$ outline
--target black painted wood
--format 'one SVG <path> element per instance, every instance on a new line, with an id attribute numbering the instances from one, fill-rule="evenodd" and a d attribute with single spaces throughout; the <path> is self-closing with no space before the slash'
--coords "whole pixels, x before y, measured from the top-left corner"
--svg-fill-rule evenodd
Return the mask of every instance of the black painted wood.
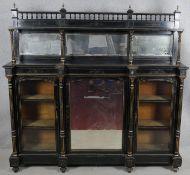
<path id="1" fill-rule="evenodd" d="M 172 165 L 175 171 L 180 166 L 182 158 L 179 153 L 179 139 L 181 115 L 181 110 L 183 90 L 183 81 L 186 75 L 187 67 L 180 62 L 180 43 L 179 34 L 183 31 L 179 26 L 179 19 L 180 13 L 177 9 L 174 13 L 168 14 L 134 13 L 130 8 L 126 13 L 84 12 L 68 12 L 63 8 L 58 12 L 35 12 L 23 11 L 13 8 L 13 26 L 11 29 L 12 61 L 4 66 L 6 76 L 9 81 L 9 87 L 11 114 L 11 121 L 13 148 L 13 152 L 10 158 L 10 166 L 13 167 L 13 171 L 17 172 L 19 166 L 30 165 L 56 165 L 60 166 L 63 173 L 67 166 L 88 165 L 122 165 L 127 167 L 129 172 L 132 170 L 133 166 L 144 165 Z M 121 151 L 108 150 L 84 150 L 72 151 L 70 140 L 70 114 L 69 87 L 68 83 L 69 79 L 76 79 L 78 78 L 103 78 L 122 79 L 124 82 L 124 100 L 125 108 L 123 112 L 123 143 Z M 21 135 L 20 90 L 20 81 L 31 80 L 35 79 L 44 80 L 50 80 L 54 82 L 54 87 L 56 114 L 55 122 L 56 130 L 56 152 L 31 151 L 27 152 L 22 151 L 21 140 Z M 137 153 L 137 136 L 138 118 L 137 114 L 138 106 L 138 88 L 140 80 L 157 80 L 166 82 L 171 81 L 173 84 L 173 93 L 172 100 L 173 102 L 171 134 L 171 145 L 172 149 L 168 152 L 161 151 L 157 152 Z M 64 35 L 68 32 L 109 33 L 123 33 L 130 34 L 129 42 L 128 55 L 123 57 L 105 56 L 66 56 L 64 52 L 65 48 L 65 39 Z M 33 33 L 34 32 L 46 32 L 50 33 L 55 32 L 60 34 L 62 45 L 62 58 L 46 56 L 19 56 L 19 32 Z M 136 34 L 150 34 L 163 35 L 168 34 L 173 36 L 173 48 L 171 57 L 134 57 L 131 53 L 133 36 L 134 32 Z"/>

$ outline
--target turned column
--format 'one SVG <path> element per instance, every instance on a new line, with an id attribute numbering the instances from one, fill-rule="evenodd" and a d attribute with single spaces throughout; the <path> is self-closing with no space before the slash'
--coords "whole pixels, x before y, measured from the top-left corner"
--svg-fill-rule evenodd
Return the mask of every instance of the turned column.
<path id="1" fill-rule="evenodd" d="M 61 172 L 65 172 L 66 170 L 67 165 L 66 148 L 66 138 L 65 129 L 66 123 L 65 102 L 65 96 L 64 91 L 65 93 L 64 73 L 64 64 L 61 63 L 56 67 L 58 71 L 58 100 L 59 98 L 58 106 L 59 112 L 58 110 L 59 118 L 59 152 L 58 165 L 60 168 Z"/>
<path id="2" fill-rule="evenodd" d="M 179 64 L 181 63 L 181 44 L 182 32 L 184 31 L 178 31 L 178 44 L 177 55 L 177 59 L 176 63 Z"/>
<path id="3" fill-rule="evenodd" d="M 126 159 L 126 165 L 128 172 L 131 172 L 135 163 L 135 159 L 133 154 L 134 142 L 134 126 L 135 118 L 134 113 L 135 95 L 135 70 L 133 66 L 131 69 L 129 67 L 129 98 L 130 102 L 129 111 L 128 116 L 129 114 L 128 125 L 128 143 Z"/>
<path id="4" fill-rule="evenodd" d="M 61 30 L 60 32 L 61 46 L 61 56 L 60 60 L 63 64 L 65 61 L 65 34 L 64 30 Z"/>
<path id="5" fill-rule="evenodd" d="M 14 40 L 16 32 L 15 29 L 9 29 L 10 35 L 11 46 L 12 60 L 12 64 L 15 64 L 16 62 L 16 53 L 15 42 L 15 38 Z"/>
<path id="6" fill-rule="evenodd" d="M 128 43 L 129 47 L 128 52 L 129 60 L 129 64 L 132 65 L 133 63 L 133 53 L 132 49 L 133 41 L 134 31 L 130 31 L 129 34 L 129 42 Z"/>
<path id="7" fill-rule="evenodd" d="M 179 71 L 179 76 L 177 78 L 178 83 L 177 84 L 177 92 L 176 110 L 175 127 L 174 144 L 174 153 L 172 165 L 173 167 L 173 171 L 174 169 L 175 173 L 182 164 L 182 159 L 179 152 L 180 134 L 181 121 L 182 107 L 183 94 L 184 84 L 184 80 L 186 76 L 186 68 L 181 68 Z"/>
<path id="8" fill-rule="evenodd" d="M 180 77 L 179 76 L 178 89 L 178 96 L 177 105 L 176 118 L 175 136 L 174 153 L 172 167 L 173 165 L 173 171 L 174 169 L 175 173 L 182 164 L 182 159 L 179 153 L 179 149 L 180 135 L 181 118 L 182 108 L 183 91 L 184 82 L 184 78 Z"/>
<path id="9" fill-rule="evenodd" d="M 18 121 L 17 119 L 16 110 L 16 100 L 15 96 L 16 92 L 15 91 L 16 87 L 15 79 L 13 75 L 7 75 L 8 80 L 9 94 L 10 107 L 11 125 L 11 129 L 12 143 L 12 147 L 13 151 L 11 155 L 9 160 L 10 162 L 10 166 L 13 167 L 13 171 L 16 172 L 19 170 L 19 166 L 20 162 L 19 157 L 19 149 L 18 144 L 19 146 L 18 139 L 18 134 L 16 126 Z"/>

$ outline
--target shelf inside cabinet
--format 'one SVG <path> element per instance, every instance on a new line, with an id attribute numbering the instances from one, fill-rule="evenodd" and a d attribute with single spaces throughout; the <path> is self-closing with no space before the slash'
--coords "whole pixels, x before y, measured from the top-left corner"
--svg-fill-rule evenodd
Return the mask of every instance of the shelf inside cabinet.
<path id="1" fill-rule="evenodd" d="M 45 128 L 49 129 L 47 128 L 51 129 L 52 127 L 52 130 L 55 126 L 55 120 L 47 119 L 43 119 L 39 120 L 24 120 L 23 123 L 23 127 L 28 128 Z"/>
<path id="2" fill-rule="evenodd" d="M 45 128 L 36 130 L 29 128 L 23 128 L 22 132 L 22 147 L 23 151 L 55 151 L 56 149 L 56 138 L 55 130 L 50 130 Z"/>
<path id="3" fill-rule="evenodd" d="M 52 144 L 48 143 L 44 143 L 32 144 L 27 143 L 26 145 L 25 143 L 23 150 L 26 151 L 48 151 L 49 152 L 50 151 L 54 152 L 56 148 L 54 147 L 56 147 L 55 143 L 50 143 Z"/>
<path id="4" fill-rule="evenodd" d="M 170 102 L 171 101 L 171 97 L 169 96 L 160 96 L 154 95 L 151 95 L 147 96 L 140 96 L 139 99 L 140 102 Z"/>
<path id="5" fill-rule="evenodd" d="M 168 129 L 169 127 L 169 123 L 168 121 L 160 120 L 139 120 L 138 123 L 138 128 L 141 129 Z"/>
<path id="6" fill-rule="evenodd" d="M 54 100 L 54 96 L 52 95 L 40 95 L 36 94 L 38 95 L 24 95 L 22 98 L 23 101 L 53 101 Z"/>
<path id="7" fill-rule="evenodd" d="M 168 151 L 169 150 L 168 145 L 169 144 L 139 144 L 137 149 L 139 153 L 140 152 L 147 152 L 162 151 L 163 152 L 164 151 Z"/>

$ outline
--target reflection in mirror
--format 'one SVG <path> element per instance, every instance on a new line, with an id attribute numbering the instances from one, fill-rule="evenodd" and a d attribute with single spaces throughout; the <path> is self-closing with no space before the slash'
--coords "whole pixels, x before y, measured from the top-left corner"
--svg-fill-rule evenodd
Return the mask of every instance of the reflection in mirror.
<path id="1" fill-rule="evenodd" d="M 59 38 L 59 34 L 55 33 L 21 33 L 20 36 L 19 45 L 19 49 L 20 55 L 50 55 L 55 56 L 60 55 L 61 51 L 61 43 Z"/>
<path id="2" fill-rule="evenodd" d="M 133 55 L 136 56 L 171 56 L 172 54 L 172 39 L 171 35 L 135 35 L 133 39 Z"/>
<path id="3" fill-rule="evenodd" d="M 66 34 L 66 39 L 67 55 L 75 55 L 82 56 L 99 55 L 97 56 L 105 55 L 110 56 L 108 55 L 117 56 L 126 56 L 127 54 L 127 35 L 125 34 L 84 34 L 74 33 L 72 34 Z"/>
<path id="4" fill-rule="evenodd" d="M 71 149 L 74 150 L 78 149 L 82 150 L 87 149 L 97 149 L 108 150 L 112 149 L 117 150 L 122 150 L 122 140 L 123 118 L 123 102 L 124 88 L 124 84 L 122 80 L 102 79 L 79 79 L 70 81 L 70 111 L 71 141 Z"/>

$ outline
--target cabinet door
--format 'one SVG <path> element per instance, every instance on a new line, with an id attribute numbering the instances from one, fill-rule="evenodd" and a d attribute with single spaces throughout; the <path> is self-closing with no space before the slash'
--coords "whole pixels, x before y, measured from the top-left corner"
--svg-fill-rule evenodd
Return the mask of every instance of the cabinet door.
<path id="1" fill-rule="evenodd" d="M 33 79 L 29 80 L 29 79 L 23 81 L 19 81 L 18 87 L 19 93 L 19 101 L 20 109 L 19 111 L 20 125 L 21 151 L 56 151 L 56 131 L 55 126 L 56 120 L 56 107 L 54 91 L 55 93 L 54 84 L 53 80 L 37 79 Z"/>
<path id="2" fill-rule="evenodd" d="M 172 132 L 173 112 L 174 95 L 175 81 L 171 79 L 167 81 L 158 79 L 150 80 L 152 79 L 143 79 L 139 81 L 139 87 L 138 110 L 138 115 L 137 138 L 137 152 L 171 152 L 172 148 L 171 142 L 172 140 Z"/>
<path id="3" fill-rule="evenodd" d="M 71 144 L 71 150 L 122 150 L 122 140 L 123 120 L 123 116 L 124 106 L 123 102 L 124 90 L 124 84 L 123 80 L 115 79 L 98 79 L 74 79 L 69 81 L 70 93 L 69 92 L 70 116 Z"/>

